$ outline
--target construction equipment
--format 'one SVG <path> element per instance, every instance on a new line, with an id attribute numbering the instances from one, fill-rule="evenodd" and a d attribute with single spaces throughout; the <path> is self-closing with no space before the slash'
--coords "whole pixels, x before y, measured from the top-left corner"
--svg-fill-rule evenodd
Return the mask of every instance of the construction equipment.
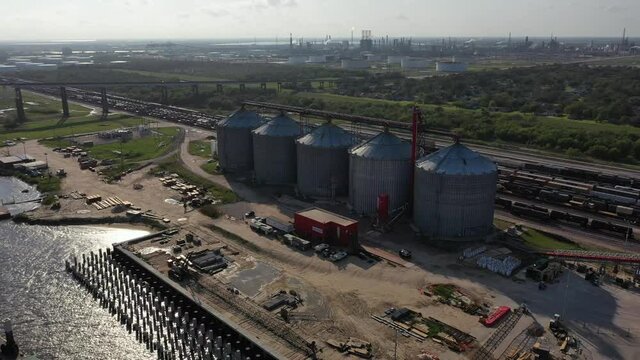
<path id="1" fill-rule="evenodd" d="M 333 339 L 329 339 L 325 341 L 329 346 L 343 353 L 347 353 L 353 355 L 363 358 L 369 359 L 373 356 L 371 343 L 358 339 L 349 337 L 347 342 L 343 342 L 337 341 Z"/>
<path id="2" fill-rule="evenodd" d="M 568 330 L 564 324 L 560 321 L 560 315 L 558 314 L 554 314 L 554 318 L 549 322 L 549 328 L 552 333 L 557 339 L 564 340 L 568 335 Z"/>

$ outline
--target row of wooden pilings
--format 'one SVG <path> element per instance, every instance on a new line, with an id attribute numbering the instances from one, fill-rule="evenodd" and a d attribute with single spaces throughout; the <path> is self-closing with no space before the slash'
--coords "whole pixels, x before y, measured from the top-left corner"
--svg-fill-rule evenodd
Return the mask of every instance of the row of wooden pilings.
<path id="1" fill-rule="evenodd" d="M 244 360 L 269 359 L 263 355 L 263 351 L 218 324 L 213 324 L 207 316 L 201 316 L 202 310 L 189 303 L 166 286 L 149 278 L 143 271 L 132 266 L 126 266 L 114 258 L 114 252 L 110 249 L 100 250 L 96 253 L 83 254 L 80 260 L 74 256 L 72 260 L 65 261 L 66 270 L 106 309 L 124 326 L 130 334 L 135 333 L 136 339 L 145 345 L 148 350 L 157 354 L 157 358 L 163 360 L 183 359 L 190 360 Z"/>

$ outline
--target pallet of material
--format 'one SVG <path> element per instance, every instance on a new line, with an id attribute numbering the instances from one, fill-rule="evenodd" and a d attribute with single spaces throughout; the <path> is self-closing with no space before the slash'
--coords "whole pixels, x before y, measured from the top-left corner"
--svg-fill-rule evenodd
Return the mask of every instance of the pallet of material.
<path id="1" fill-rule="evenodd" d="M 359 357 L 368 359 L 372 357 L 372 353 L 367 350 L 358 348 L 349 348 L 348 351 L 348 353 Z"/>
<path id="2" fill-rule="evenodd" d="M 86 201 L 87 204 L 92 204 L 90 203 L 98 202 L 102 200 L 102 197 L 99 195 L 90 195 L 92 196 L 87 196 Z"/>
<path id="3" fill-rule="evenodd" d="M 395 321 L 394 322 L 395 324 L 406 331 L 409 331 L 411 328 L 411 326 L 409 326 L 401 322 Z"/>

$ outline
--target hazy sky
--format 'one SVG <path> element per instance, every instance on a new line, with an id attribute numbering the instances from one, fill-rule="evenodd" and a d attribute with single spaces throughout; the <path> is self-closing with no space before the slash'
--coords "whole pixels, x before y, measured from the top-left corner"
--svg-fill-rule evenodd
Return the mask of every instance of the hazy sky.
<path id="1" fill-rule="evenodd" d="M 640 36 L 640 0 L 348 0 L 58 0 L 0 0 L 0 40 L 108 39 L 156 39 L 254 37 L 287 38 L 290 31 L 297 37 L 320 38 L 327 34 L 337 37 L 348 37 L 353 26 L 358 39 L 361 29 L 371 29 L 374 36 L 390 35 L 425 36 L 505 36 L 511 31 L 514 36 L 548 36 L 552 33 L 561 36 L 620 36 L 624 26 L 630 36 Z"/>

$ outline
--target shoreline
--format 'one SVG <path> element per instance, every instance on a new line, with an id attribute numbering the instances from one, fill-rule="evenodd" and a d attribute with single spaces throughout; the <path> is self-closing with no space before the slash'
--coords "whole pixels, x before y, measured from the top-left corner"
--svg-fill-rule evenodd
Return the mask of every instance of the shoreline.
<path id="1" fill-rule="evenodd" d="M 118 227 L 127 227 L 123 224 L 127 224 L 133 227 L 144 228 L 154 230 L 164 230 L 170 227 L 159 221 L 147 218 L 133 219 L 124 215 L 92 217 L 80 216 L 75 216 L 71 217 L 67 216 L 43 217 L 34 216 L 33 212 L 26 212 L 14 216 L 10 219 L 15 223 L 19 224 L 36 225 L 56 226 L 75 225 L 102 225 Z"/>

